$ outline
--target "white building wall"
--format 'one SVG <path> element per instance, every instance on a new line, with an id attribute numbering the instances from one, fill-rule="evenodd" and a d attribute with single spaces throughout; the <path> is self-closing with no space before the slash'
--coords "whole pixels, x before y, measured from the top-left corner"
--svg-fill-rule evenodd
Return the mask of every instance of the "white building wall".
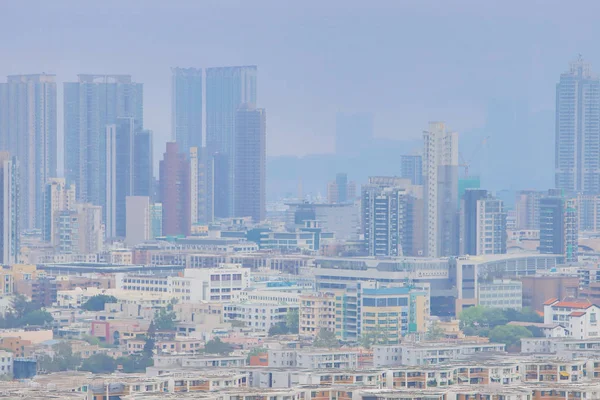
<path id="1" fill-rule="evenodd" d="M 146 196 L 127 196 L 126 201 L 126 238 L 125 242 L 128 247 L 132 247 L 143 242 L 150 240 L 151 235 L 150 216 L 150 199 Z"/>

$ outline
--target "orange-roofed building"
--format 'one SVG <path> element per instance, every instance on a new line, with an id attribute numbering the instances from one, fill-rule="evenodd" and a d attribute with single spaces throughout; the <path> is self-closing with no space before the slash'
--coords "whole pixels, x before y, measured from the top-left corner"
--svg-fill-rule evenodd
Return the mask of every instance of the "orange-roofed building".
<path id="1" fill-rule="evenodd" d="M 600 319 L 600 308 L 592 303 L 588 300 L 566 300 L 560 301 L 557 299 L 550 299 L 544 303 L 544 324 L 559 324 L 565 327 L 569 337 L 579 339 L 600 338 L 600 324 L 597 319 Z"/>

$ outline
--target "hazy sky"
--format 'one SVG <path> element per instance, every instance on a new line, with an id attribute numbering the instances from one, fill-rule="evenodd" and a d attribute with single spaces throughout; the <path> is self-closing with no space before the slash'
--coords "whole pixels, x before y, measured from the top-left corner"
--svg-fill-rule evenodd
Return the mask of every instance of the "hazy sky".
<path id="1" fill-rule="evenodd" d="M 534 111 L 554 109 L 555 82 L 579 52 L 600 70 L 600 3 L 596 1 L 445 1 L 426 2 L 422 1 L 192 1 L 152 0 L 54 1 L 0 0 L 0 75 L 42 72 L 57 74 L 62 99 L 62 81 L 75 81 L 77 73 L 128 73 L 145 85 L 145 127 L 156 131 L 156 154 L 164 149 L 163 142 L 170 137 L 170 66 L 197 67 L 255 64 L 259 67 L 258 104 L 268 110 L 269 155 L 323 153 L 333 151 L 335 111 L 367 110 L 376 113 L 376 136 L 394 138 L 418 138 L 429 120 L 444 120 L 459 133 L 483 126 L 487 104 L 496 98 L 523 101 Z M 553 141 L 554 132 L 550 131 L 547 139 Z"/>

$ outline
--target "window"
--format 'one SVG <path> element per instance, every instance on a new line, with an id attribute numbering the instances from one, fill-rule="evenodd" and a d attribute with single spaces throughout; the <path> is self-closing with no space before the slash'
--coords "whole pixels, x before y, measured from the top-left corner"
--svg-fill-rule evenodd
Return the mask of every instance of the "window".
<path id="1" fill-rule="evenodd" d="M 376 304 L 376 302 L 374 298 L 364 298 L 363 301 L 363 306 L 372 307 L 374 307 Z"/>

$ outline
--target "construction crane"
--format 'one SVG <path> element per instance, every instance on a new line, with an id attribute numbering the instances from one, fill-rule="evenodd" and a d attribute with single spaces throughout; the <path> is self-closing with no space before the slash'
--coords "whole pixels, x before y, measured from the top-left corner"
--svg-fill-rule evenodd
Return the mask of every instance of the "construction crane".
<path id="1" fill-rule="evenodd" d="M 459 151 L 459 157 L 460 161 L 459 166 L 460 167 L 464 168 L 464 178 L 468 178 L 470 177 L 469 173 L 469 169 L 473 160 L 478 154 L 482 147 L 487 144 L 488 138 L 489 140 L 491 136 L 486 136 L 477 146 L 474 151 L 470 158 L 466 161 L 463 156 Z"/>

